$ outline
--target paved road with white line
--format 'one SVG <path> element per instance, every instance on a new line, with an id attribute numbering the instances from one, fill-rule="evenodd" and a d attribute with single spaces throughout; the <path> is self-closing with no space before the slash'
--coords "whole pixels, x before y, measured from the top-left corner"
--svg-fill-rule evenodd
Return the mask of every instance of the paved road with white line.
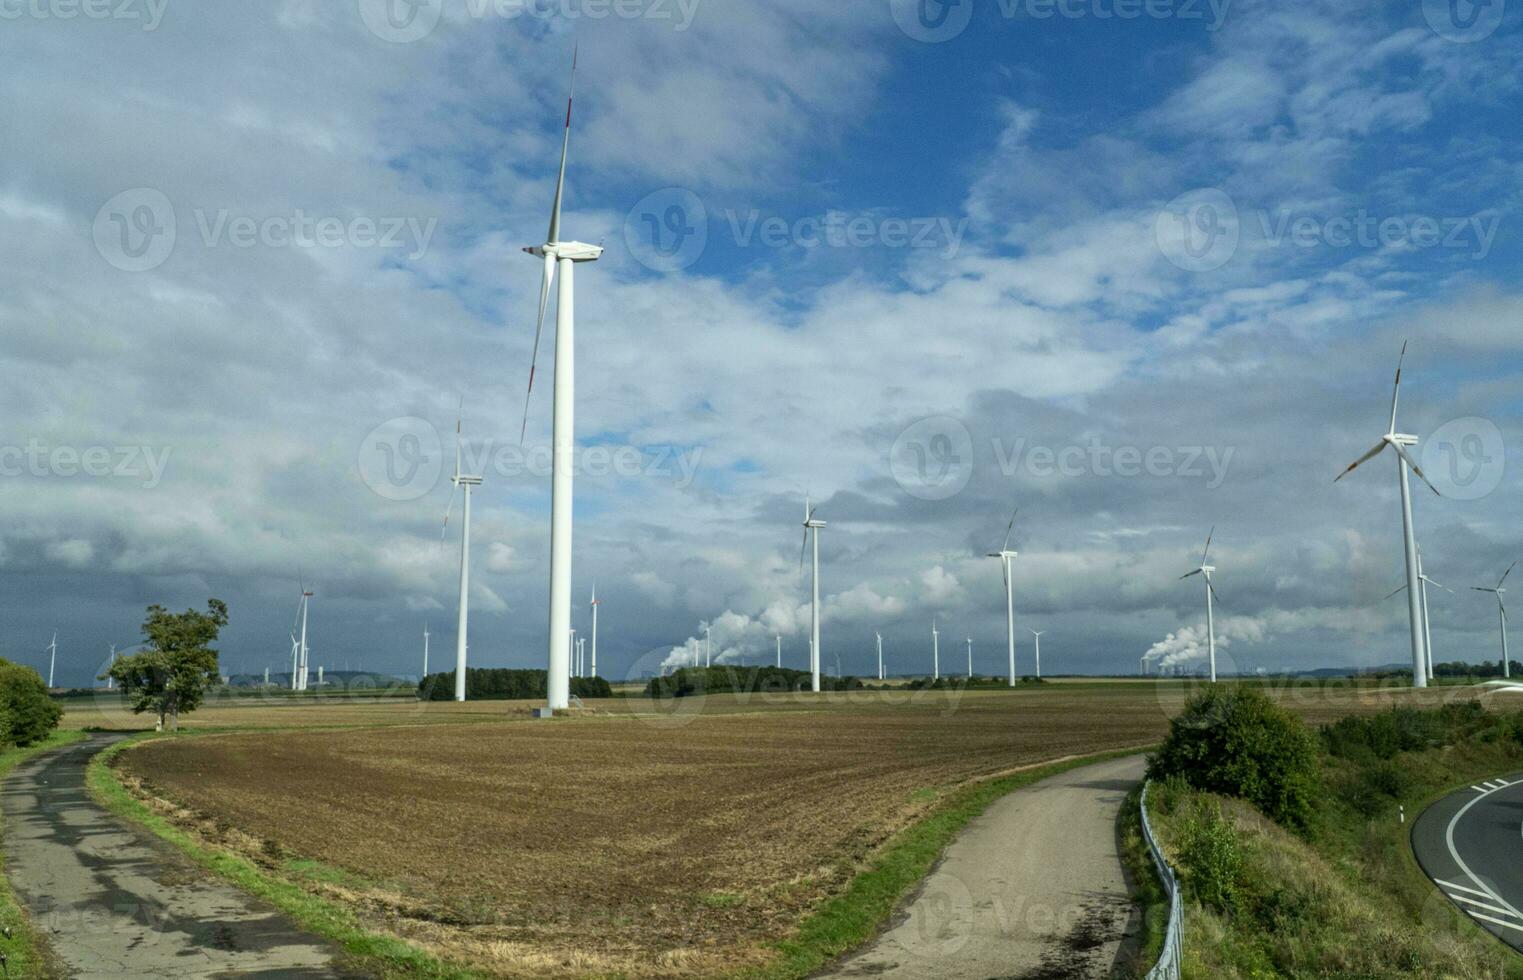
<path id="1" fill-rule="evenodd" d="M 1065 980 L 1136 975 L 1132 965 L 1139 922 L 1130 894 L 1118 840 L 1118 813 L 1127 794 L 1141 781 L 1146 763 L 1140 755 L 1078 768 L 1040 781 L 1000 799 L 965 828 L 930 875 L 882 935 L 821 974 L 831 978 L 893 977 L 897 980 L 986 980 L 990 977 Z"/>
<path id="2" fill-rule="evenodd" d="M 1523 953 L 1523 773 L 1482 781 L 1442 799 L 1421 814 L 1412 827 L 1411 841 L 1419 864 L 1447 898 L 1478 924 Z"/>

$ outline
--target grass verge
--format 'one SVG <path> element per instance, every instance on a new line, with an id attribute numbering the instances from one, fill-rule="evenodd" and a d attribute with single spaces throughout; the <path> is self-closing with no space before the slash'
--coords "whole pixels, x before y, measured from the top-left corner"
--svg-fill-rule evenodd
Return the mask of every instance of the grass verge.
<path id="1" fill-rule="evenodd" d="M 1155 784 L 1149 812 L 1162 847 L 1179 874 L 1185 896 L 1184 977 L 1229 979 L 1277 976 L 1460 978 L 1467 980 L 1521 980 L 1523 959 L 1454 909 L 1417 865 L 1409 840 L 1412 822 L 1429 803 L 1480 778 L 1519 770 L 1523 756 L 1523 720 L 1455 706 L 1440 712 L 1403 711 L 1340 722 L 1321 732 L 1316 808 L 1309 826 L 1294 833 L 1242 800 L 1195 790 L 1177 776 Z"/>
<path id="2" fill-rule="evenodd" d="M 936 860 L 960 830 L 1002 796 L 1040 780 L 1087 765 L 1137 754 L 1143 749 L 1133 748 L 1072 759 L 1030 769 L 954 791 L 932 813 L 893 837 L 862 872 L 853 878 L 842 893 L 826 901 L 803 921 L 793 937 L 775 944 L 779 957 L 764 967 L 744 969 L 733 976 L 747 980 L 792 980 L 806 976 L 873 937 L 909 891 L 929 874 Z"/>
<path id="3" fill-rule="evenodd" d="M 208 849 L 136 799 L 117 781 L 109 766 L 113 757 L 154 735 L 149 732 L 114 744 L 92 758 L 87 771 L 87 785 L 97 801 L 118 816 L 142 826 L 181 850 L 197 863 L 250 894 L 276 906 L 302 928 L 335 942 L 351 960 L 344 965 L 386 978 L 403 977 L 433 980 L 470 980 L 480 975 L 439 959 L 406 942 L 364 928 L 353 911 L 339 903 L 313 895 L 297 884 L 270 874 L 242 857 Z M 197 737 L 192 734 L 167 737 Z"/>
<path id="4" fill-rule="evenodd" d="M 1129 793 L 1122 808 L 1119 824 L 1122 855 L 1132 887 L 1134 901 L 1142 910 L 1141 929 L 1138 939 L 1137 962 L 1149 970 L 1161 956 L 1168 928 L 1170 902 L 1143 834 L 1140 812 L 1141 785 Z"/>
<path id="5" fill-rule="evenodd" d="M 6 957 L 7 975 L 13 977 L 48 978 L 56 975 L 44 940 L 21 906 L 7 879 L 3 875 L 3 861 L 0 861 L 0 926 L 10 934 L 0 931 L 0 952 Z M 84 733 L 76 731 L 55 731 L 46 739 L 35 745 L 24 748 L 10 748 L 0 751 L 0 778 L 20 764 L 40 754 L 82 740 Z M 3 838 L 3 821 L 0 821 L 0 838 Z"/>

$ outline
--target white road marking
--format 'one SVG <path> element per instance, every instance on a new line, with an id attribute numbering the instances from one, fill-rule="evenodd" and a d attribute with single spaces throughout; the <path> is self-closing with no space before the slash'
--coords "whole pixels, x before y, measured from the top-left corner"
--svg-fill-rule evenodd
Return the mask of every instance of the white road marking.
<path id="1" fill-rule="evenodd" d="M 1471 788 L 1477 792 L 1483 794 L 1488 792 L 1480 786 L 1472 785 Z"/>
<path id="2" fill-rule="evenodd" d="M 1513 923 L 1493 918 L 1489 916 L 1474 912 L 1469 912 L 1473 918 L 1491 923 L 1495 925 L 1523 932 L 1523 926 Z"/>
<path id="3" fill-rule="evenodd" d="M 1435 879 L 1435 883 L 1444 888 L 1460 890 L 1485 897 L 1491 897 L 1488 893 L 1464 886 L 1445 881 Z"/>
<path id="4" fill-rule="evenodd" d="M 1451 894 L 1447 896 L 1453 901 L 1473 905 L 1491 912 L 1503 915 L 1512 915 L 1512 913 L 1504 909 L 1473 899 L 1460 895 Z"/>
<path id="5" fill-rule="evenodd" d="M 1469 881 L 1473 882 L 1483 894 L 1503 907 L 1519 920 L 1523 920 L 1523 914 L 1489 887 L 1473 873 L 1455 848 L 1454 839 L 1454 829 L 1461 818 L 1477 803 L 1486 797 L 1490 793 L 1483 793 L 1468 801 L 1454 816 L 1446 829 L 1446 843 L 1452 859 Z M 1515 926 L 1509 923 L 1498 923 L 1522 931 L 1523 927 Z M 1476 913 L 1471 914 L 1478 918 L 1487 918 Z"/>

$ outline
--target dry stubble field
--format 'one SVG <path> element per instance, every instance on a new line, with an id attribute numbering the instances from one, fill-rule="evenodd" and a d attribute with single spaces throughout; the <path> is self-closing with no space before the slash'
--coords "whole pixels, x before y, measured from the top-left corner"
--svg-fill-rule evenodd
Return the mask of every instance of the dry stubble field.
<path id="1" fill-rule="evenodd" d="M 124 778 L 190 828 L 275 867 L 297 858 L 315 860 L 364 879 L 310 883 L 361 907 L 372 923 L 470 965 L 504 975 L 602 973 L 651 976 L 707 975 L 766 960 L 770 949 L 821 898 L 839 889 L 885 839 L 934 805 L 937 794 L 978 779 L 1057 758 L 1155 742 L 1184 698 L 1182 685 L 1057 685 L 1019 693 L 829 695 L 823 705 L 799 697 L 690 699 L 675 717 L 624 701 L 590 717 L 539 723 L 512 721 L 519 708 L 494 704 L 495 719 L 395 705 L 364 713 L 372 725 L 393 712 L 400 727 L 261 732 L 152 742 L 119 757 Z M 1460 694 L 1453 689 L 1428 694 L 1304 688 L 1279 692 L 1308 721 Z M 308 725 L 355 724 L 352 705 L 331 719 L 318 707 L 280 717 Z M 251 708 L 246 723 L 268 723 Z"/>

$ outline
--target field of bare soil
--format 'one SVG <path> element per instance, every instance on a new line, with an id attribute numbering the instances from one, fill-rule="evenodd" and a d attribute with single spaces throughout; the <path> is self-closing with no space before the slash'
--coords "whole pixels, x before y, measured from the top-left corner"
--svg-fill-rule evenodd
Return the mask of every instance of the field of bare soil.
<path id="1" fill-rule="evenodd" d="M 179 822 L 277 869 L 298 871 L 314 861 L 346 873 L 313 875 L 310 885 L 356 903 L 376 924 L 463 963 L 504 975 L 614 973 L 632 976 L 707 975 L 767 959 L 772 941 L 788 934 L 810 907 L 850 879 L 877 845 L 935 804 L 936 796 L 965 782 L 1067 756 L 1152 743 L 1162 736 L 1185 688 L 1141 684 L 1058 685 L 1024 693 L 871 693 L 767 702 L 718 696 L 652 711 L 632 701 L 586 717 L 538 723 L 488 719 L 479 724 L 409 724 L 408 707 L 392 706 L 400 726 L 321 730 L 322 713 L 280 710 L 311 728 L 154 741 L 119 757 L 122 774 L 140 793 L 170 803 Z M 1281 695 L 1312 721 L 1447 694 L 1311 689 Z"/>

